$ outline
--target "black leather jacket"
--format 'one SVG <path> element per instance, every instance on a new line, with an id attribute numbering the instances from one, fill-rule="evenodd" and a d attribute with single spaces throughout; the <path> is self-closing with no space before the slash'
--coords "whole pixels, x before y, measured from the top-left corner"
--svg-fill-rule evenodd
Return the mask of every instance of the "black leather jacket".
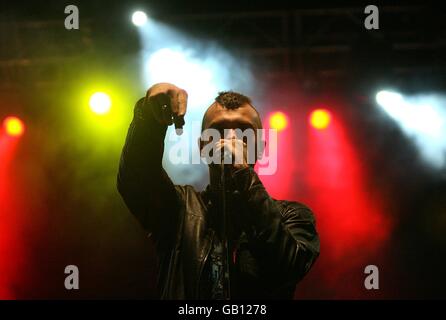
<path id="1" fill-rule="evenodd" d="M 203 275 L 213 239 L 219 230 L 215 210 L 218 206 L 218 198 L 209 186 L 204 192 L 196 192 L 192 186 L 174 185 L 162 167 L 162 160 L 166 127 L 158 124 L 144 107 L 141 99 L 135 106 L 134 115 L 122 153 L 117 182 L 118 189 L 129 209 L 136 217 L 155 242 L 159 263 L 159 271 L 158 284 L 160 297 L 164 299 L 191 299 L 210 298 L 202 295 L 201 284 Z M 232 252 L 231 267 L 231 298 L 278 298 L 289 299 L 293 297 L 295 286 L 309 270 L 319 254 L 319 240 L 315 225 L 315 219 L 309 208 L 296 202 L 274 200 L 270 197 L 253 169 L 249 168 L 237 171 L 232 175 L 231 202 L 227 207 L 232 213 L 234 229 L 230 247 Z"/>

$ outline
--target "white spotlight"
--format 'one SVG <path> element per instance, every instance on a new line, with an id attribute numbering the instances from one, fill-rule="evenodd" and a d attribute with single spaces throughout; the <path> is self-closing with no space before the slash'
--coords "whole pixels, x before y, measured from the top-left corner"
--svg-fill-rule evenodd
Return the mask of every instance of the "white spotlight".
<path id="1" fill-rule="evenodd" d="M 389 116 L 395 120 L 406 135 L 411 138 L 418 147 L 424 159 L 435 167 L 440 168 L 446 165 L 446 113 L 444 107 L 446 103 L 445 97 L 440 95 L 429 95 L 403 96 L 399 93 L 388 91 L 381 91 L 376 94 L 376 100 L 379 105 Z"/>
<path id="2" fill-rule="evenodd" d="M 132 21 L 134 25 L 139 26 L 143 26 L 147 21 L 147 14 L 142 11 L 135 11 L 132 15 Z"/>
<path id="3" fill-rule="evenodd" d="M 395 92 L 383 90 L 379 91 L 376 95 L 376 99 L 377 103 L 384 107 L 394 105 L 399 105 L 403 102 L 403 98 L 401 94 Z"/>
<path id="4" fill-rule="evenodd" d="M 390 116 L 396 120 L 401 120 L 401 118 L 407 117 L 407 111 L 408 107 L 404 100 L 403 96 L 399 93 L 390 91 L 383 90 L 376 93 L 376 101 Z"/>
<path id="5" fill-rule="evenodd" d="M 217 68 L 204 61 L 193 56 L 192 50 L 175 50 L 168 48 L 163 48 L 150 55 L 145 67 L 146 73 L 150 78 L 150 83 L 167 82 L 173 83 L 178 86 L 184 88 L 189 94 L 188 107 L 190 111 L 194 110 L 201 111 L 211 103 L 218 92 L 216 75 L 221 74 Z"/>

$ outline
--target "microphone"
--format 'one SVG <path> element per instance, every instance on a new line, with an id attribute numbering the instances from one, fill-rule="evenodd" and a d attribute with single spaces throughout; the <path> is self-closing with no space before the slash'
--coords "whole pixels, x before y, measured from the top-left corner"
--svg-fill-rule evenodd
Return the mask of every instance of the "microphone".
<path id="1" fill-rule="evenodd" d="M 182 135 L 183 133 L 183 127 L 185 123 L 184 119 L 184 115 L 180 116 L 173 115 L 173 121 L 175 126 L 175 130 L 177 135 Z"/>
<path id="2" fill-rule="evenodd" d="M 232 153 L 228 150 L 225 148 L 222 149 L 221 158 L 221 163 L 224 167 L 225 164 L 232 164 Z M 228 159 L 227 163 L 226 160 L 226 159 Z"/>

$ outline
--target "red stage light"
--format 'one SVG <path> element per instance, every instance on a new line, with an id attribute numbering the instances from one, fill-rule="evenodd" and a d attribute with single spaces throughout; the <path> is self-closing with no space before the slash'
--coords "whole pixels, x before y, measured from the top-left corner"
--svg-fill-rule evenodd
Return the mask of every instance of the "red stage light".
<path id="1" fill-rule="evenodd" d="M 323 289 L 317 293 L 328 291 L 326 296 L 351 297 L 365 297 L 366 293 L 358 285 L 358 291 L 351 286 L 344 286 L 342 292 L 338 289 L 347 282 L 358 281 L 352 275 L 359 269 L 363 270 L 371 256 L 374 256 L 383 251 L 391 234 L 392 226 L 391 216 L 385 211 L 384 200 L 378 190 L 371 189 L 368 180 L 369 174 L 361 159 L 359 152 L 351 139 L 350 129 L 332 112 L 329 126 L 325 130 L 316 129 L 312 126 L 308 126 L 308 149 L 306 153 L 305 180 L 307 190 L 309 190 L 307 203 L 315 211 L 321 242 L 321 248 L 326 248 L 317 263 L 320 269 L 319 279 L 324 279 Z"/>
<path id="2" fill-rule="evenodd" d="M 310 118 L 309 119 L 312 126 L 317 129 L 320 130 L 326 129 L 329 125 L 331 121 L 331 115 L 329 111 L 325 109 L 316 109 L 310 114 Z"/>
<path id="3" fill-rule="evenodd" d="M 288 124 L 288 120 L 286 116 L 283 112 L 274 112 L 270 117 L 269 122 L 270 126 L 272 129 L 276 129 L 277 131 L 281 131 L 285 129 L 286 128 Z"/>
<path id="4" fill-rule="evenodd" d="M 6 133 L 10 136 L 17 137 L 21 136 L 24 132 L 25 128 L 24 123 L 19 118 L 12 116 L 8 116 L 10 117 L 5 118 L 3 122 L 3 125 Z"/>

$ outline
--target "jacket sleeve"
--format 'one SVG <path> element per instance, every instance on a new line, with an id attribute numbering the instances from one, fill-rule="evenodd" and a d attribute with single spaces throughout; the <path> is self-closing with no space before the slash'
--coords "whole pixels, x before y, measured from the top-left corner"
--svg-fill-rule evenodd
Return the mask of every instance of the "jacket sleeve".
<path id="1" fill-rule="evenodd" d="M 179 202 L 175 187 L 162 166 L 162 160 L 164 149 L 164 140 L 167 127 L 158 123 L 153 117 L 148 105 L 144 105 L 144 98 L 136 102 L 133 119 L 128 130 L 125 144 L 122 151 L 117 179 L 117 187 L 131 213 L 135 216 L 149 234 L 156 242 L 169 239 L 174 231 L 179 209 Z"/>
<path id="2" fill-rule="evenodd" d="M 296 283 L 302 279 L 312 266 L 319 254 L 320 246 L 319 239 L 316 229 L 314 216 L 310 209 L 303 205 L 296 202 L 286 202 L 283 206 L 270 197 L 253 168 L 247 168 L 236 171 L 233 175 L 236 188 L 240 193 L 245 215 L 244 219 L 254 234 L 251 245 L 258 262 L 260 271 L 266 281 L 270 281 L 270 287 L 279 291 L 288 288 L 294 291 Z"/>

